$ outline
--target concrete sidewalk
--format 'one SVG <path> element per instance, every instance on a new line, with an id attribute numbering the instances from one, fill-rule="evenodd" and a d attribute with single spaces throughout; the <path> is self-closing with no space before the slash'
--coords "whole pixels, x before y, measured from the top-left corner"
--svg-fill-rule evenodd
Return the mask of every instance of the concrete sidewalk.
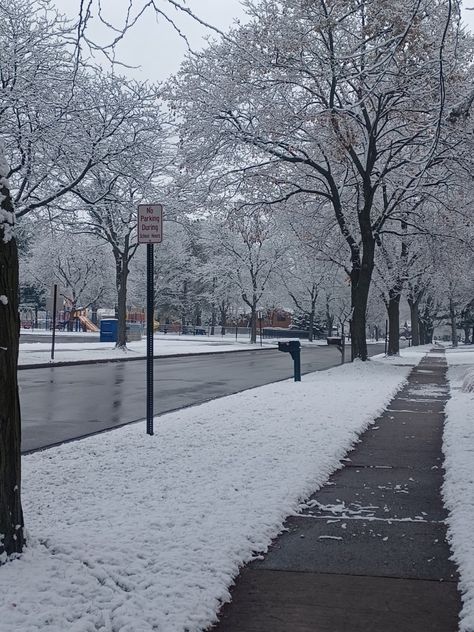
<path id="1" fill-rule="evenodd" d="M 446 363 L 440 351 L 429 353 L 411 373 L 407 384 L 397 395 L 374 425 L 362 436 L 358 445 L 349 455 L 346 466 L 334 474 L 326 485 L 309 499 L 301 515 L 288 519 L 285 532 L 274 541 L 267 555 L 243 569 L 232 591 L 232 602 L 222 609 L 219 623 L 211 629 L 215 632 L 457 632 L 460 606 L 456 570 L 449 558 L 450 551 L 446 541 L 445 513 L 440 492 L 443 475 L 441 451 L 445 404 L 447 400 Z"/>

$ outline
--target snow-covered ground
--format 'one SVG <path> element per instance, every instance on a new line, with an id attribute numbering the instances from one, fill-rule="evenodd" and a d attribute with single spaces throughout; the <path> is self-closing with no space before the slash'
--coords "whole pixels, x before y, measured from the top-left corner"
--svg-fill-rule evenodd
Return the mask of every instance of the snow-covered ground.
<path id="1" fill-rule="evenodd" d="M 454 557 L 460 572 L 460 588 L 462 593 L 463 607 L 461 614 L 460 632 L 470 632 L 474 631 L 474 539 L 472 534 L 474 522 L 474 392 L 463 392 L 462 387 L 466 373 L 474 371 L 474 346 L 461 346 L 457 349 L 447 349 L 446 356 L 449 366 L 448 375 L 451 397 L 446 406 L 447 417 L 444 435 L 444 446 L 446 475 L 443 490 L 444 500 L 449 511 L 448 526 L 448 533 Z"/>
<path id="2" fill-rule="evenodd" d="M 228 590 L 241 565 L 267 549 L 272 538 L 281 530 L 285 517 L 297 510 L 300 501 L 319 488 L 336 468 L 362 432 L 385 406 L 406 378 L 410 368 L 372 361 L 355 363 L 305 376 L 303 382 L 279 382 L 156 418 L 156 435 L 146 436 L 144 422 L 24 457 L 23 500 L 30 544 L 21 558 L 0 567 L 0 627 L 2 632 L 176 632 L 201 630 L 213 621 L 221 602 L 229 598 Z"/>
<path id="3" fill-rule="evenodd" d="M 146 341 L 145 337 L 140 341 L 128 343 L 126 350 L 116 349 L 114 343 L 98 343 L 98 334 L 94 334 L 60 332 L 61 337 L 66 336 L 70 337 L 70 342 L 56 342 L 55 347 L 54 361 L 51 361 L 51 332 L 38 330 L 33 334 L 44 336 L 47 342 L 28 342 L 28 335 L 31 330 L 25 330 L 21 341 L 19 355 L 19 365 L 52 364 L 63 362 L 110 360 L 146 357 Z M 256 344 L 250 344 L 249 337 L 245 335 L 239 335 L 237 339 L 233 335 L 197 336 L 159 333 L 154 336 L 154 355 L 159 356 L 210 353 L 253 350 L 262 348 L 259 338 Z M 327 346 L 327 342 L 323 339 L 311 342 L 300 340 L 301 347 Z M 274 348 L 278 343 L 278 338 L 262 339 L 263 348 Z M 79 335 L 81 338 L 88 337 L 88 341 L 77 342 L 73 339 Z M 368 344 L 376 344 L 375 341 L 368 341 Z M 411 360 L 405 364 L 414 364 Z M 286 337 L 283 341 L 288 342 Z"/>
<path id="4" fill-rule="evenodd" d="M 418 364 L 423 356 L 431 349 L 434 348 L 432 344 L 413 347 L 407 347 L 400 349 L 399 355 L 395 356 L 386 356 L 382 353 L 372 357 L 372 360 L 388 364 L 402 366 L 414 366 Z"/>
<path id="5" fill-rule="evenodd" d="M 91 341 L 79 342 L 74 341 L 75 334 L 70 334 L 71 342 L 61 342 L 55 344 L 55 354 L 54 363 L 76 361 L 92 361 L 106 359 L 119 359 L 137 357 L 146 357 L 146 339 L 128 343 L 126 351 L 115 348 L 115 343 L 99 343 L 97 334 L 89 335 Z M 247 350 L 251 348 L 260 348 L 259 344 L 251 346 L 247 337 L 243 337 L 237 340 L 231 336 L 223 337 L 158 335 L 154 339 L 154 351 L 155 355 L 167 356 L 171 355 L 208 353 Z M 29 365 L 51 363 L 51 342 L 25 342 L 20 343 L 19 360 L 19 365 Z M 276 341 L 265 341 L 265 346 L 275 345 Z M 25 335 L 24 340 L 29 339 Z"/>

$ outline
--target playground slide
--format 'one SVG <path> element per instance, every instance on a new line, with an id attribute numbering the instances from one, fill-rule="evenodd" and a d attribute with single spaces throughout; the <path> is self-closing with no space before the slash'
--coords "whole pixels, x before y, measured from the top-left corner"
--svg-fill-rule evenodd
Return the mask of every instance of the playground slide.
<path id="1" fill-rule="evenodd" d="M 86 330 L 86 331 L 93 332 L 99 332 L 99 329 L 95 324 L 94 325 L 90 319 L 83 315 L 78 315 L 78 319 L 81 324 L 83 325 Z"/>

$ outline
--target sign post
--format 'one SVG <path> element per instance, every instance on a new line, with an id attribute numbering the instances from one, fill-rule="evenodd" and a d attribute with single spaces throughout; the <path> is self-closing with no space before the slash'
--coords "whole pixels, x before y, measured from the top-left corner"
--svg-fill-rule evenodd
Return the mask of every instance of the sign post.
<path id="1" fill-rule="evenodd" d="M 146 383 L 146 432 L 150 435 L 154 435 L 153 420 L 153 367 L 154 343 L 153 339 L 154 319 L 154 243 L 162 243 L 162 234 L 163 208 L 161 204 L 143 204 L 138 206 L 138 243 L 147 243 L 147 327 L 146 336 L 147 340 Z"/>

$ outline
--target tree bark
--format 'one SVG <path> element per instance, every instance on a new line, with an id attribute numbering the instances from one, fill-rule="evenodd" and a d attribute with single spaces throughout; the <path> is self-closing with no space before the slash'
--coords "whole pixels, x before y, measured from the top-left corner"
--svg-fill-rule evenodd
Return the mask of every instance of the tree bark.
<path id="1" fill-rule="evenodd" d="M 14 237 L 5 242 L 5 230 L 0 224 L 0 535 L 0 563 L 5 562 L 7 557 L 15 553 L 21 553 L 25 542 L 23 514 L 21 503 L 21 421 L 18 391 L 17 372 L 20 321 L 19 317 L 18 256 L 16 243 Z M 10 194 L 7 186 L 1 186 L 0 191 L 2 200 L 1 207 L 8 212 L 13 212 Z"/>
<path id="2" fill-rule="evenodd" d="M 334 317 L 328 314 L 326 316 L 326 325 L 327 335 L 328 337 L 332 336 L 332 332 L 334 325 Z"/>
<path id="3" fill-rule="evenodd" d="M 222 302 L 219 308 L 220 314 L 220 318 L 221 334 L 223 337 L 226 333 L 227 311 L 227 305 L 223 302 Z"/>
<path id="4" fill-rule="evenodd" d="M 252 343 L 256 343 L 257 339 L 257 315 L 256 302 L 254 302 L 251 309 L 251 333 L 250 342 Z"/>
<path id="5" fill-rule="evenodd" d="M 314 326 L 315 314 L 315 310 L 313 307 L 309 314 L 309 322 L 308 341 L 312 342 L 314 338 L 313 330 Z"/>
<path id="6" fill-rule="evenodd" d="M 311 308 L 309 314 L 309 330 L 308 339 L 311 343 L 314 339 L 314 326 L 315 320 L 316 304 L 318 296 L 317 289 L 313 286 L 311 293 Z"/>
<path id="7" fill-rule="evenodd" d="M 129 269 L 128 266 L 127 254 L 118 251 L 114 251 L 116 267 L 117 308 L 118 331 L 116 347 L 122 349 L 126 348 L 126 330 L 127 308 L 127 286 Z"/>
<path id="8" fill-rule="evenodd" d="M 462 329 L 464 329 L 464 344 L 470 344 L 470 338 L 469 340 L 470 332 L 470 326 L 466 326 Z"/>
<path id="9" fill-rule="evenodd" d="M 433 319 L 431 312 L 431 308 L 433 305 L 433 298 L 428 297 L 422 313 L 420 316 L 420 338 L 421 344 L 428 344 L 432 343 L 433 337 L 433 332 L 434 328 Z"/>
<path id="10" fill-rule="evenodd" d="M 194 315 L 194 322 L 195 326 L 201 326 L 202 324 L 202 312 L 201 305 L 198 303 L 195 304 Z"/>
<path id="11" fill-rule="evenodd" d="M 217 280 L 216 277 L 213 277 L 212 284 L 212 293 L 211 312 L 210 335 L 214 336 L 215 332 L 215 328 L 217 320 L 217 307 L 215 301 L 215 297 Z"/>
<path id="12" fill-rule="evenodd" d="M 211 320 L 210 327 L 211 325 L 210 331 L 210 335 L 214 336 L 215 332 L 215 328 L 217 320 L 217 313 L 216 306 L 213 304 L 211 308 Z"/>
<path id="13" fill-rule="evenodd" d="M 419 299 L 415 299 L 408 298 L 409 308 L 410 306 L 411 330 L 411 341 L 412 346 L 420 346 L 420 330 L 419 307 Z"/>
<path id="14" fill-rule="evenodd" d="M 373 245 L 365 248 L 362 264 L 359 268 L 356 264 L 351 271 L 351 292 L 352 312 L 350 333 L 351 337 L 352 360 L 358 358 L 366 362 L 368 356 L 367 352 L 366 331 L 366 316 L 369 292 L 374 262 L 374 250 Z"/>
<path id="15" fill-rule="evenodd" d="M 387 351 L 387 355 L 390 356 L 399 355 L 400 348 L 399 347 L 399 336 L 400 322 L 399 316 L 400 294 L 399 292 L 390 292 L 388 302 L 386 305 L 389 323 L 389 337 Z"/>
<path id="16" fill-rule="evenodd" d="M 187 280 L 183 280 L 183 285 L 182 298 L 181 305 L 182 303 L 181 312 L 181 334 L 185 333 L 187 324 L 188 310 L 188 284 Z"/>
<path id="17" fill-rule="evenodd" d="M 456 317 L 456 312 L 453 300 L 450 297 L 449 302 L 449 311 L 452 343 L 453 348 L 458 346 L 457 328 Z"/>

